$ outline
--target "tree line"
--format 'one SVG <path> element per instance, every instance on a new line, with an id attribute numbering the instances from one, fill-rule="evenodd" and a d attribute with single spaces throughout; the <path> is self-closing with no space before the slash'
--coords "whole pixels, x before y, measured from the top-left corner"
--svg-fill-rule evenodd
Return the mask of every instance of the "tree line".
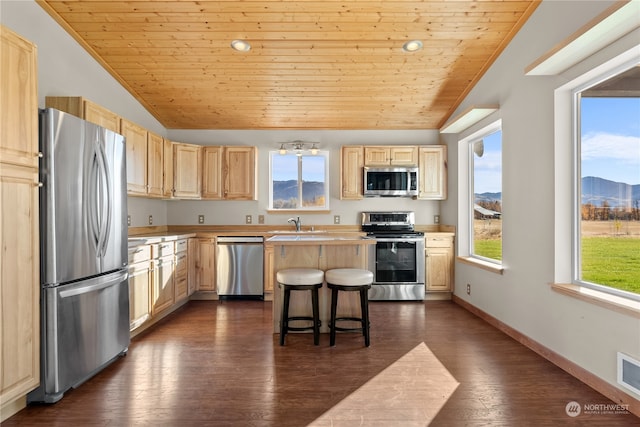
<path id="1" fill-rule="evenodd" d="M 581 206 L 581 216 L 582 220 L 588 220 L 600 221 L 615 220 L 640 221 L 640 200 L 633 200 L 633 207 L 629 208 L 623 207 L 611 207 L 607 201 L 602 202 L 601 206 L 597 206 L 591 203 L 586 203 Z"/>

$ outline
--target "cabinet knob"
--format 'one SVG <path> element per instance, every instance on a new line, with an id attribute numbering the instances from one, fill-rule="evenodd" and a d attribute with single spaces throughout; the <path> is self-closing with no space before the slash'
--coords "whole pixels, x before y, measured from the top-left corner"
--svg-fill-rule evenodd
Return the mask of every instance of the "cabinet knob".
<path id="1" fill-rule="evenodd" d="M 42 152 L 38 152 L 37 155 L 38 158 L 43 158 L 43 154 Z"/>
<path id="2" fill-rule="evenodd" d="M 41 188 L 45 185 L 41 182 L 39 182 L 35 184 L 36 187 Z"/>

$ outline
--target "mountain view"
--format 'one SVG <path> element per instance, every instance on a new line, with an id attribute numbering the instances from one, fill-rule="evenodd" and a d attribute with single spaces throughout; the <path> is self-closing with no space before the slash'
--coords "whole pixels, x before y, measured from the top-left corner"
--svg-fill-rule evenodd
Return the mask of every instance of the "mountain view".
<path id="1" fill-rule="evenodd" d="M 298 197 L 297 180 L 288 180 L 286 181 L 273 181 L 273 196 L 274 200 L 287 200 Z M 324 183 L 315 181 L 305 181 L 303 184 L 303 200 L 311 200 L 317 197 L 324 197 Z"/>
<path id="2" fill-rule="evenodd" d="M 601 206 L 605 200 L 611 207 L 633 207 L 634 201 L 640 200 L 640 185 L 633 185 L 607 180 L 602 178 L 589 176 L 582 178 L 582 204 L 590 203 L 596 206 Z M 485 193 L 475 193 L 475 199 L 476 203 L 483 201 L 489 202 L 494 201 L 501 201 L 501 192 L 494 193 L 489 192 Z"/>

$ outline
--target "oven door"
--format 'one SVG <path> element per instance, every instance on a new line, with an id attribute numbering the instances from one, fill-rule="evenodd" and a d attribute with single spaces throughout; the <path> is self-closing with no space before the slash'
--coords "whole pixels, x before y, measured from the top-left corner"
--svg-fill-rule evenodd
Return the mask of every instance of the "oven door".
<path id="1" fill-rule="evenodd" d="M 376 237 L 375 249 L 369 252 L 369 268 L 374 274 L 374 282 L 368 297 L 373 300 L 424 300 L 425 289 L 424 237 L 406 237 L 402 238 L 392 237 Z"/>

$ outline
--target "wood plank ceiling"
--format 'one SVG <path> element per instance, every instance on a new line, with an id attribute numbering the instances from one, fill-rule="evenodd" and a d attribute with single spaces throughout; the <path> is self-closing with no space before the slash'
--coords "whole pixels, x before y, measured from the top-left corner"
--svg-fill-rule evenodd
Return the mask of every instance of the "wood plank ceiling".
<path id="1" fill-rule="evenodd" d="M 539 1 L 372 1 L 299 0 L 225 1 L 74 1 L 38 0 L 39 4 L 74 37 L 168 129 L 437 129 L 443 124 L 536 8 Z M 403 42 L 414 39 L 422 41 L 424 49 L 411 53 L 402 51 Z M 229 43 L 236 38 L 251 43 L 251 49 L 244 53 L 232 50 Z"/>

